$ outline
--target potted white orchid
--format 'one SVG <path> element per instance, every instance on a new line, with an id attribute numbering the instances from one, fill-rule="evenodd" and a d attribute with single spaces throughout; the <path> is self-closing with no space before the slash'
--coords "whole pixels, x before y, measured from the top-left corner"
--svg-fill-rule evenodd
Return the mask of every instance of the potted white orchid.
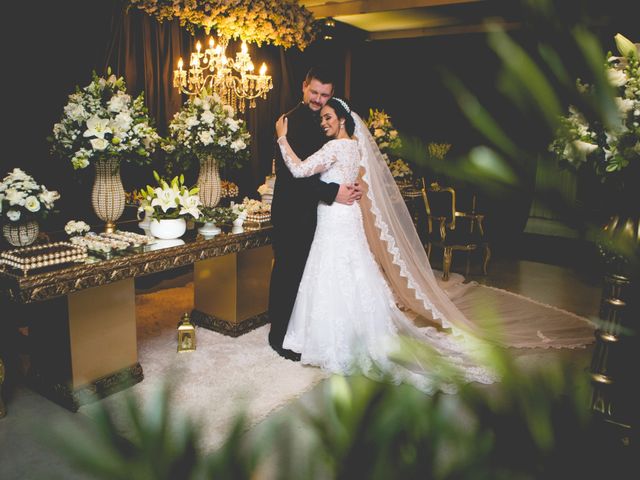
<path id="1" fill-rule="evenodd" d="M 190 189 L 184 185 L 184 175 L 176 176 L 168 182 L 160 177 L 158 173 L 154 171 L 154 177 L 158 183 L 157 187 L 148 186 L 141 191 L 142 199 L 140 203 L 139 211 L 143 211 L 151 217 L 150 230 L 152 235 L 161 239 L 175 239 L 180 237 L 186 232 L 186 219 L 192 218 L 197 220 L 201 215 L 201 202 L 197 194 L 199 189 L 195 187 Z"/>
<path id="2" fill-rule="evenodd" d="M 25 246 L 34 242 L 39 232 L 38 220 L 46 218 L 53 209 L 54 202 L 61 197 L 57 191 L 50 191 L 43 185 L 38 184 L 32 177 L 19 168 L 15 168 L 0 181 L 0 222 L 3 228 L 3 233 L 8 242 L 15 246 Z"/>

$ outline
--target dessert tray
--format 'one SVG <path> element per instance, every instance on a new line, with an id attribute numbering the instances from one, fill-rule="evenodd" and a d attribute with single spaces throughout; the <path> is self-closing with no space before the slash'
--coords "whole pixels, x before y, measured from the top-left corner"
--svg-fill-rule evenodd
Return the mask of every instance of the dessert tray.
<path id="1" fill-rule="evenodd" d="M 268 211 L 267 213 L 256 213 L 248 214 L 243 224 L 244 227 L 251 228 L 261 228 L 270 225 L 271 215 Z"/>
<path id="2" fill-rule="evenodd" d="M 80 245 L 76 245 L 69 242 L 55 242 L 25 247 L 21 247 L 0 253 L 0 264 L 6 265 L 13 268 L 21 270 L 26 273 L 31 270 L 72 262 L 81 261 L 87 258 L 87 249 Z"/>
<path id="3" fill-rule="evenodd" d="M 110 257 L 116 253 L 125 251 L 138 249 L 155 242 L 155 238 L 131 232 L 123 231 L 118 231 L 114 232 L 106 232 L 98 234 L 90 232 L 85 235 L 72 237 L 70 240 L 74 245 L 79 245 L 84 247 L 91 252 L 92 255 L 96 254 L 103 257 Z"/>

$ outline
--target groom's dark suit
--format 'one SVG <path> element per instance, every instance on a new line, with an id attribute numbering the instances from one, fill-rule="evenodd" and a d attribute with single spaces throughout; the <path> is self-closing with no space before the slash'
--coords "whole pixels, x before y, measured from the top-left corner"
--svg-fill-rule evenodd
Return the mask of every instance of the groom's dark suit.
<path id="1" fill-rule="evenodd" d="M 339 184 L 322 182 L 318 175 L 308 178 L 295 179 L 284 162 L 279 148 L 276 144 L 275 152 L 276 164 L 276 180 L 272 205 L 273 242 L 274 264 L 271 277 L 269 303 L 269 316 L 271 324 L 269 339 L 271 346 L 277 350 L 281 349 L 315 231 L 317 218 L 317 208 L 319 201 L 331 204 L 335 199 L 339 189 Z M 308 108 L 304 103 L 300 103 L 292 110 L 286 114 L 288 121 L 287 139 L 293 150 L 303 160 L 321 148 L 327 139 L 321 130 L 319 114 Z"/>

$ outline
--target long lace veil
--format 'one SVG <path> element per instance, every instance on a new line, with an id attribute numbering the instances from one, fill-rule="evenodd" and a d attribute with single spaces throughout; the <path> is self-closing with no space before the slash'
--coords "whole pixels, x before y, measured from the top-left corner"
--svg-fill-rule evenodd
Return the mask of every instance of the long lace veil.
<path id="1" fill-rule="evenodd" d="M 363 196 L 360 202 L 367 239 L 371 250 L 382 269 L 396 297 L 397 302 L 418 315 L 460 335 L 469 334 L 504 346 L 525 347 L 570 347 L 582 345 L 593 340 L 593 328 L 580 317 L 548 306 L 541 312 L 532 308 L 533 301 L 505 292 L 485 287 L 480 294 L 472 292 L 468 295 L 466 286 L 460 288 L 453 299 L 442 289 L 431 268 L 423 245 L 416 231 L 411 216 L 394 179 L 374 139 L 358 114 L 352 112 L 361 157 Z M 540 332 L 553 332 L 547 336 Z M 553 311 L 558 315 L 547 315 Z"/>

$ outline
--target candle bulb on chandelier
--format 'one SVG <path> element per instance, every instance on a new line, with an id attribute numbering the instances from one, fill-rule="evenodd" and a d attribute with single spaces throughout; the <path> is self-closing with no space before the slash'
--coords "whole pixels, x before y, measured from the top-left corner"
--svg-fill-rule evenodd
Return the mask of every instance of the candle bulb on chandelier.
<path id="1" fill-rule="evenodd" d="M 183 68 L 183 61 L 181 57 L 180 57 L 178 61 L 178 68 L 181 72 Z"/>
<path id="2" fill-rule="evenodd" d="M 198 54 L 200 53 L 201 49 L 201 44 L 199 40 L 196 45 L 196 49 Z"/>
<path id="3" fill-rule="evenodd" d="M 259 73 L 261 77 L 264 77 L 266 73 L 267 67 L 265 63 L 263 62 L 260 68 Z"/>
<path id="4" fill-rule="evenodd" d="M 209 41 L 209 45 L 210 49 L 213 49 L 214 45 L 214 38 L 212 37 L 210 37 Z"/>

